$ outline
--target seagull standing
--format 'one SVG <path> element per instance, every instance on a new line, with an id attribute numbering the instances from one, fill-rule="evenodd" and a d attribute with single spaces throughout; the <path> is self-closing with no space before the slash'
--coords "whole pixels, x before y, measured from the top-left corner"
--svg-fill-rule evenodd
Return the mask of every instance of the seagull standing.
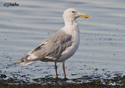
<path id="1" fill-rule="evenodd" d="M 36 48 L 31 51 L 25 56 L 21 58 L 17 61 L 14 63 L 21 63 L 22 66 L 27 65 L 35 61 L 39 60 L 45 62 L 55 62 L 55 67 L 56 77 L 58 77 L 57 72 L 57 68 L 56 63 L 58 62 L 62 62 L 62 66 L 64 74 L 64 78 L 66 78 L 65 67 L 65 60 L 67 60 L 69 58 L 75 53 L 78 48 L 80 40 L 80 37 L 78 25 L 75 20 L 76 18 L 81 17 L 88 18 L 90 17 L 86 14 L 83 14 L 79 12 L 75 9 L 74 8 L 70 8 L 66 10 L 65 9 L 63 16 L 64 21 L 65 25 L 65 26 L 54 34 L 50 36 L 46 39 Z"/>

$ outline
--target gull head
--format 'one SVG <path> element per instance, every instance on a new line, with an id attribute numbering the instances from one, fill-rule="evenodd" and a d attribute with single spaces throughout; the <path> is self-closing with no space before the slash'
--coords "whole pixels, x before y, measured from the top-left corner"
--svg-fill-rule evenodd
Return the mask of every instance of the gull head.
<path id="1" fill-rule="evenodd" d="M 86 14 L 81 13 L 77 11 L 77 10 L 73 8 L 68 8 L 70 9 L 66 9 L 63 14 L 63 18 L 65 22 L 68 21 L 74 21 L 76 18 L 81 17 L 88 18 L 90 17 Z"/>

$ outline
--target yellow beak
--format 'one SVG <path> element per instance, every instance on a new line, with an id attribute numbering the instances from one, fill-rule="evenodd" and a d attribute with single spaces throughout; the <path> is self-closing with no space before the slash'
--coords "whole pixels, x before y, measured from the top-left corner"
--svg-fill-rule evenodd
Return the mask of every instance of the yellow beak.
<path id="1" fill-rule="evenodd" d="M 78 15 L 81 17 L 88 18 L 90 17 L 86 14 L 85 14 Z"/>

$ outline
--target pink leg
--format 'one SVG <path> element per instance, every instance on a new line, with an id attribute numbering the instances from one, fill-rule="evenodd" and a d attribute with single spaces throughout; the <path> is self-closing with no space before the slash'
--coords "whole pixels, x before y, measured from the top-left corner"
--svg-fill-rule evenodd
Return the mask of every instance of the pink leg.
<path id="1" fill-rule="evenodd" d="M 56 78 L 58 78 L 57 69 L 56 63 L 55 61 L 55 66 Z"/>
<path id="2" fill-rule="evenodd" d="M 65 67 L 64 63 L 66 62 L 63 62 L 62 65 L 63 70 L 64 74 L 64 78 L 66 78 Z"/>

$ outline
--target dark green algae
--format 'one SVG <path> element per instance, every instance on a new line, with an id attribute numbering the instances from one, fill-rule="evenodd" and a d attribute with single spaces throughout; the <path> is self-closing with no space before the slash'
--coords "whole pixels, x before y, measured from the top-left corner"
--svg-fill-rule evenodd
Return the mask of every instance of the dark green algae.
<path id="1" fill-rule="evenodd" d="M 98 77 L 98 78 L 93 80 L 89 82 L 82 82 L 83 78 L 86 78 L 87 79 L 87 77 L 77 78 L 73 79 L 65 79 L 57 78 L 47 77 L 43 78 L 33 79 L 34 82 L 28 82 L 14 78 L 10 78 L 6 79 L 8 77 L 4 74 L 0 74 L 0 88 L 125 88 L 125 76 L 121 76 L 118 74 L 116 74 L 116 76 L 110 79 L 106 78 L 108 79 Z M 91 77 L 88 77 L 89 80 L 90 78 L 91 80 Z"/>

